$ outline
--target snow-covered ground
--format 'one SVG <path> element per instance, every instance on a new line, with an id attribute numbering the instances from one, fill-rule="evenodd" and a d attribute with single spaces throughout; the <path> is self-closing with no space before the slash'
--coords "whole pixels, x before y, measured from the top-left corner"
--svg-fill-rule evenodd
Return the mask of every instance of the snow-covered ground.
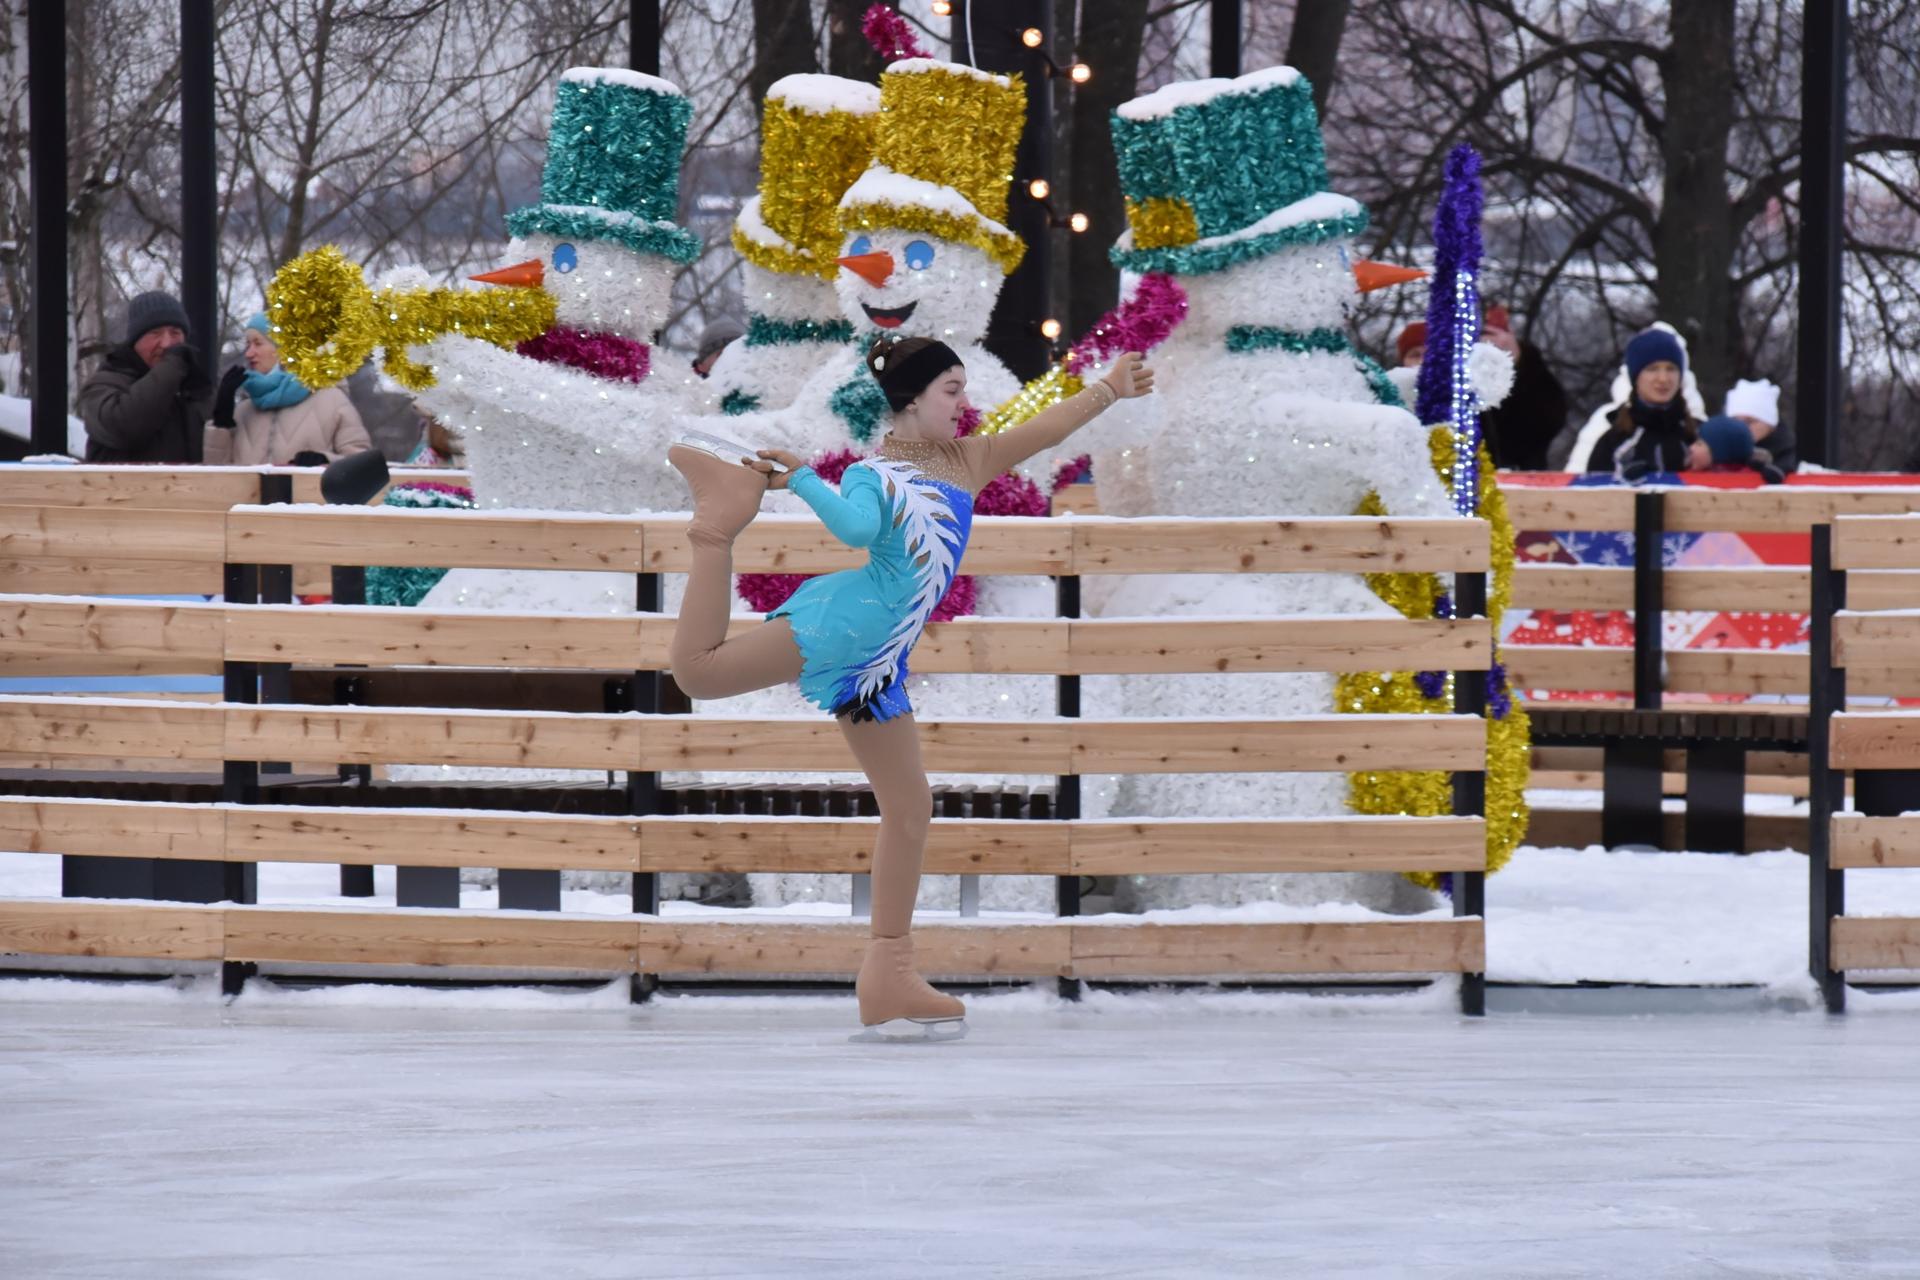
<path id="1" fill-rule="evenodd" d="M 848 1045 L 849 997 L 682 997 L 629 1008 L 619 986 L 585 994 L 253 989 L 229 1006 L 200 989 L 99 987 L 41 980 L 0 985 L 0 1274 L 28 1278 L 581 1277 L 1502 1277 L 1913 1276 L 1920 1239 L 1911 1199 L 1920 1168 L 1920 1092 L 1911 1087 L 1920 1018 L 1735 1012 L 1627 1019 L 1500 1008 L 1484 1021 L 1459 1018 L 1439 989 L 1400 998 L 1093 994 L 1075 1009 L 1032 991 L 976 1000 L 969 1040 L 941 1047 Z"/>

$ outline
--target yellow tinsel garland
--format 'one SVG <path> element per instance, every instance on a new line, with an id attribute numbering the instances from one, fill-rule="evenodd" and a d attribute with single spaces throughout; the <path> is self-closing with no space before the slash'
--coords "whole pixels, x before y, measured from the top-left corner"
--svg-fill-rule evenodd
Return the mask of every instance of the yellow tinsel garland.
<path id="1" fill-rule="evenodd" d="M 1486 773 L 1487 871 L 1503 868 L 1525 835 L 1529 817 L 1524 794 L 1530 770 L 1531 745 L 1529 717 L 1516 694 L 1505 719 L 1488 718 L 1488 755 Z M 1360 772 L 1349 774 L 1350 803 L 1357 813 L 1433 816 L 1452 812 L 1451 775 L 1442 771 Z M 1450 712 L 1450 689 L 1437 698 L 1425 697 L 1410 673 L 1354 673 L 1340 676 L 1336 683 L 1336 705 L 1342 712 L 1412 714 Z M 1514 561 L 1514 532 L 1485 447 L 1478 454 L 1483 481 L 1477 514 L 1491 525 L 1492 571 L 1487 610 L 1495 632 L 1511 598 Z M 1436 574 L 1368 574 L 1368 586 L 1406 617 L 1431 618 L 1444 587 Z M 1429 435 L 1433 466 L 1443 482 L 1450 478 L 1454 449 L 1451 429 L 1436 426 Z M 1376 495 L 1369 494 L 1355 514 L 1385 515 Z M 1437 889 L 1440 878 L 1430 873 L 1409 873 L 1410 880 Z"/>
<path id="2" fill-rule="evenodd" d="M 377 350 L 385 348 L 384 370 L 407 389 L 421 391 L 433 385 L 432 370 L 408 358 L 406 349 L 453 331 L 506 348 L 546 332 L 555 322 L 556 302 L 551 294 L 537 288 L 489 287 L 486 291 L 441 289 L 369 290 L 358 266 L 330 244 L 308 252 L 282 266 L 267 288 L 268 314 L 284 366 L 310 388 L 334 385 L 358 370 Z"/>
<path id="3" fill-rule="evenodd" d="M 1045 375 L 1026 384 L 1012 397 L 986 415 L 973 433 L 977 435 L 993 435 L 1019 425 L 1045 410 L 1085 390 L 1085 383 L 1078 375 L 1068 372 L 1063 365 L 1055 365 Z"/>
<path id="4" fill-rule="evenodd" d="M 837 251 L 841 238 L 838 216 L 838 201 L 870 163 L 875 116 L 842 110 L 816 112 L 769 96 L 762 112 L 761 221 L 789 247 L 786 251 L 735 233 L 734 246 L 750 261 L 775 272 L 815 274 L 831 282 L 837 272 Z"/>
<path id="5" fill-rule="evenodd" d="M 841 227 L 848 232 L 894 229 L 936 236 L 977 248 L 997 261 L 1006 274 L 1017 268 L 1026 251 L 1025 242 L 1010 232 L 993 229 L 981 220 L 915 205 L 875 202 L 863 202 L 841 208 L 840 220 Z"/>

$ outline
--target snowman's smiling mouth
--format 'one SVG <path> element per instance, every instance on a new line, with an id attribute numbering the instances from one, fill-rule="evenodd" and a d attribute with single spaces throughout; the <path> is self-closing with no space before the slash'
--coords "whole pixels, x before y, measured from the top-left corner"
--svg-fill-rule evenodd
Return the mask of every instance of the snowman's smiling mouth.
<path id="1" fill-rule="evenodd" d="M 864 303 L 861 304 L 866 315 L 875 326 L 885 329 L 897 328 L 909 319 L 917 306 L 917 301 L 903 307 L 890 309 L 876 308 Z"/>

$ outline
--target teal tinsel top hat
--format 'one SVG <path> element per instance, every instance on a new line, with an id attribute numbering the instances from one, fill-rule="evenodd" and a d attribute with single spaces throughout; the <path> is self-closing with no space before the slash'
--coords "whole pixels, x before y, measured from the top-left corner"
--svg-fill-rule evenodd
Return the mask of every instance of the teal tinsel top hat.
<path id="1" fill-rule="evenodd" d="M 1329 192 L 1324 150 L 1309 82 L 1292 67 L 1275 67 L 1234 78 L 1178 82 L 1121 105 L 1112 115 L 1112 132 L 1129 227 L 1109 253 L 1114 262 L 1127 271 L 1196 274 L 1216 271 L 1290 246 L 1350 237 L 1366 229 L 1367 210 L 1351 198 Z"/>
<path id="2" fill-rule="evenodd" d="M 701 248 L 698 237 L 676 223 L 679 175 L 692 107 L 676 85 L 657 77 L 621 69 L 581 67 L 563 72 L 554 105 L 540 204 L 514 211 L 506 221 L 514 236 L 544 234 L 572 239 L 616 241 L 635 251 L 657 254 L 681 264 L 693 262 Z"/>

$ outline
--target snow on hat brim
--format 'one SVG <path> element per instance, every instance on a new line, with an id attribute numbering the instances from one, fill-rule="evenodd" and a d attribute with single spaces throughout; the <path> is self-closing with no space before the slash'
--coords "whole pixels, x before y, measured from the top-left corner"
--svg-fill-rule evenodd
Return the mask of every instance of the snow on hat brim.
<path id="1" fill-rule="evenodd" d="M 670 221 L 649 221 L 629 213 L 590 206 L 544 204 L 523 208 L 508 216 L 507 226 L 516 238 L 542 234 L 565 240 L 614 241 L 633 251 L 658 255 L 685 266 L 698 258 L 701 246 L 698 236 Z"/>
<path id="2" fill-rule="evenodd" d="M 1725 414 L 1735 417 L 1750 417 L 1774 426 L 1778 426 L 1780 387 L 1768 380 L 1739 380 L 1727 394 L 1724 409 Z"/>
<path id="3" fill-rule="evenodd" d="M 1110 252 L 1110 259 L 1121 269 L 1138 273 L 1161 272 L 1192 275 L 1218 271 L 1242 261 L 1266 255 L 1285 248 L 1351 238 L 1363 232 L 1369 223 L 1366 209 L 1352 198 L 1322 191 L 1306 197 L 1236 231 L 1183 244 L 1135 250 L 1132 230 L 1123 233 Z"/>
<path id="4" fill-rule="evenodd" d="M 840 203 L 840 225 L 849 232 L 895 229 L 931 235 L 977 248 L 998 262 L 1004 272 L 1011 273 L 1023 258 L 1027 245 L 1006 227 L 980 213 L 957 189 L 904 175 L 877 164 L 870 167 L 849 189 Z"/>
<path id="5" fill-rule="evenodd" d="M 731 238 L 734 249 L 750 263 L 775 273 L 803 275 L 820 274 L 820 267 L 812 255 L 789 241 L 767 226 L 762 215 L 762 197 L 756 194 L 745 201 L 735 223 Z"/>

